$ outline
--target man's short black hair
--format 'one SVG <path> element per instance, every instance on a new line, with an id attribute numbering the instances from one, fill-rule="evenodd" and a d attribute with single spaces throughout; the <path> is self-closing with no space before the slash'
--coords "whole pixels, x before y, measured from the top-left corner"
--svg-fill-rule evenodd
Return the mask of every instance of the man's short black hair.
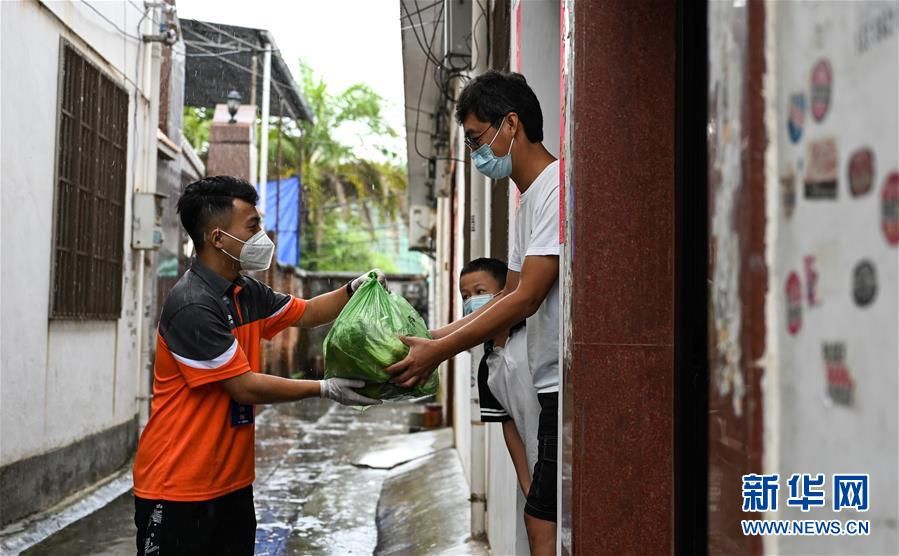
<path id="1" fill-rule="evenodd" d="M 505 115 L 513 111 L 517 114 L 524 127 L 527 138 L 532 143 L 542 142 L 543 138 L 543 119 L 540 104 L 535 94 L 521 74 L 513 72 L 506 73 L 490 70 L 471 80 L 464 88 L 458 100 L 455 116 L 460 125 L 471 112 L 480 120 L 498 127 Z"/>
<path id="2" fill-rule="evenodd" d="M 507 276 L 508 268 L 505 262 L 494 258 L 479 258 L 471 261 L 463 267 L 460 273 L 460 277 L 475 272 L 483 271 L 488 273 L 497 280 L 501 288 L 504 288 Z"/>
<path id="3" fill-rule="evenodd" d="M 204 243 L 204 230 L 212 220 L 220 218 L 233 209 L 233 199 L 241 199 L 255 206 L 259 198 L 257 191 L 253 185 L 242 179 L 230 176 L 215 176 L 199 180 L 190 184 L 185 188 L 178 201 L 177 208 L 183 226 L 191 238 L 198 253 L 202 250 Z"/>

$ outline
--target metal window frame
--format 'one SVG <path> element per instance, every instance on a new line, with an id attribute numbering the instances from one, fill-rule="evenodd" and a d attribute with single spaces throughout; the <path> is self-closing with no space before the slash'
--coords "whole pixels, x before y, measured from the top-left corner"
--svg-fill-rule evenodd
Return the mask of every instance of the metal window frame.
<path id="1" fill-rule="evenodd" d="M 121 317 L 125 252 L 124 240 L 128 193 L 127 177 L 130 94 L 112 76 L 69 40 L 60 37 L 58 70 L 56 140 L 54 163 L 54 188 L 49 310 L 49 319 L 66 320 L 117 320 Z M 86 95 L 73 107 L 66 106 L 70 96 L 84 91 L 86 74 L 92 77 L 93 95 Z M 62 199 L 62 180 L 67 181 L 79 200 Z M 75 93 L 66 88 L 71 71 L 79 71 L 79 76 L 74 84 L 80 90 Z M 63 229 L 71 240 L 61 248 L 59 234 Z M 85 100 L 92 105 L 88 121 L 84 120 Z M 112 218 L 99 218 L 103 207 L 112 212 Z M 90 144 L 84 147 L 80 138 L 86 133 Z M 87 153 L 79 156 L 79 146 L 89 149 Z M 67 252 L 68 260 L 62 261 L 61 249 Z M 67 68 L 71 53 L 73 65 Z M 118 165 L 104 161 L 119 161 Z M 81 166 L 86 158 L 89 164 Z M 103 242 L 104 236 L 112 240 Z"/>

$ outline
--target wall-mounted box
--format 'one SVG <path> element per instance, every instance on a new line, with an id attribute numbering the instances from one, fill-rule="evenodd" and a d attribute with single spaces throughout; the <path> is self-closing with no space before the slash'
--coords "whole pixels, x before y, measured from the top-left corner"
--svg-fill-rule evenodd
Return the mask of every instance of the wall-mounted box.
<path id="1" fill-rule="evenodd" d="M 133 208 L 132 249 L 151 250 L 156 249 L 162 244 L 162 230 L 163 201 L 168 196 L 160 193 L 139 192 L 134 194 L 133 201 Z"/>

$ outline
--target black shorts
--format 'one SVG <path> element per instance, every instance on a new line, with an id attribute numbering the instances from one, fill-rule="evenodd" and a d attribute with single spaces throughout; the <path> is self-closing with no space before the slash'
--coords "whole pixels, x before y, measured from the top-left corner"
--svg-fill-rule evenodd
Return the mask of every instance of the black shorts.
<path id="1" fill-rule="evenodd" d="M 137 528 L 136 546 L 138 556 L 203 555 L 254 555 L 256 523 L 252 485 L 215 499 L 197 502 L 178 502 L 142 499 L 135 496 L 135 524 Z"/>
<path id="2" fill-rule="evenodd" d="M 557 458 L 558 436 L 558 393 L 537 394 L 541 409 L 538 428 L 538 457 L 535 465 L 532 482 L 527 498 L 525 513 L 539 519 L 557 522 Z"/>

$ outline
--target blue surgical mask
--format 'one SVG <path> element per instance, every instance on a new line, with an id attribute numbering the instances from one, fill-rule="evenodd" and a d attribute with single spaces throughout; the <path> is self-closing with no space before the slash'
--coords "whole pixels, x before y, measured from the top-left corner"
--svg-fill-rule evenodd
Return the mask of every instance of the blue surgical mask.
<path id="1" fill-rule="evenodd" d="M 486 176 L 495 180 L 505 178 L 510 176 L 512 172 L 511 148 L 514 143 L 514 136 L 509 147 L 509 152 L 504 157 L 498 157 L 492 149 L 492 144 L 499 135 L 499 128 L 490 143 L 483 145 L 471 153 L 471 159 L 477 170 Z"/>
<path id="2" fill-rule="evenodd" d="M 476 311 L 491 301 L 494 296 L 490 294 L 485 294 L 481 295 L 473 296 L 464 301 L 463 308 L 463 316 L 466 316 Z"/>

